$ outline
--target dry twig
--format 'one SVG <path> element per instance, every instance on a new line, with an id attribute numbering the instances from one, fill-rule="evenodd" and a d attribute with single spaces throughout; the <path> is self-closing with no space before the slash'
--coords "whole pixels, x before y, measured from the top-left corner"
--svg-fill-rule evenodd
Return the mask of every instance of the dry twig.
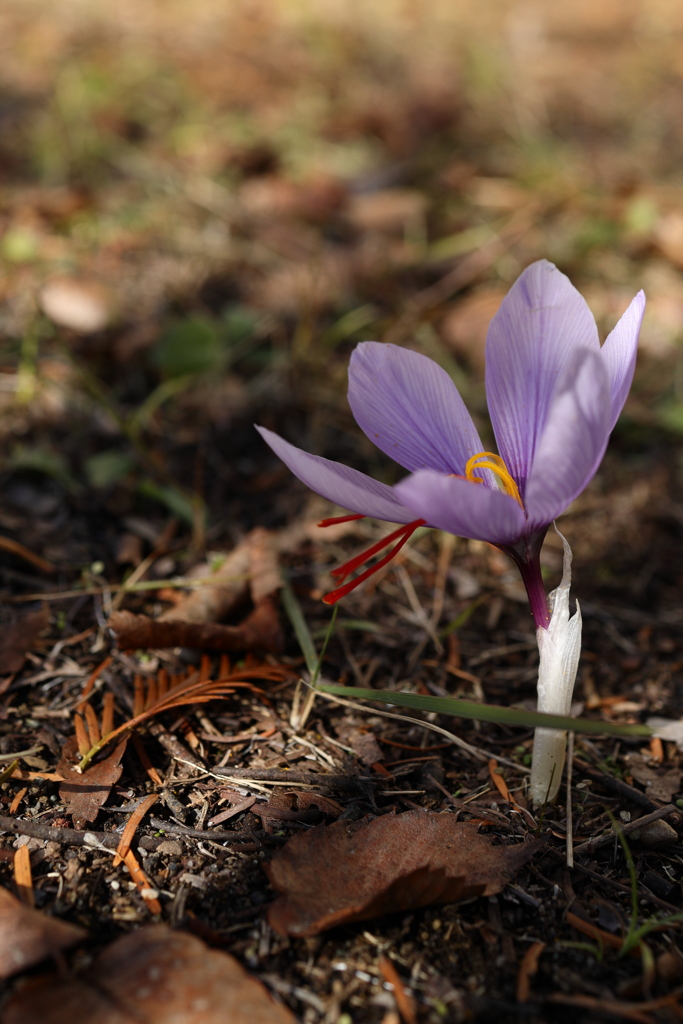
<path id="1" fill-rule="evenodd" d="M 629 834 L 677 811 L 673 804 L 669 804 L 647 815 L 628 823 L 620 825 L 620 830 L 625 834 Z M 615 831 L 611 831 L 590 839 L 574 849 L 574 855 L 591 854 L 597 849 L 615 840 L 617 835 Z"/>

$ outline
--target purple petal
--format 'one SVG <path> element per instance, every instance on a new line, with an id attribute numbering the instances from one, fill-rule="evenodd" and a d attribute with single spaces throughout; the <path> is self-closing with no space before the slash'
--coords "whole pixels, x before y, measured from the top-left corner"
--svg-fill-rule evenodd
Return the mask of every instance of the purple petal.
<path id="1" fill-rule="evenodd" d="M 503 492 L 461 479 L 445 476 L 432 470 L 421 470 L 399 482 L 394 489 L 401 501 L 410 508 L 415 517 L 424 518 L 430 525 L 456 535 L 497 544 L 514 543 L 525 531 L 525 515 L 519 504 L 511 497 Z"/>
<path id="2" fill-rule="evenodd" d="M 356 421 L 374 444 L 409 471 L 428 468 L 445 473 L 464 474 L 466 461 L 484 448 L 470 416 L 450 376 L 432 360 L 416 352 L 390 344 L 366 342 L 356 346 L 350 361 L 348 398 Z"/>
<path id="3" fill-rule="evenodd" d="M 489 410 L 499 450 L 524 497 L 526 480 L 558 386 L 568 361 L 577 348 L 599 350 L 599 341 L 594 319 L 584 299 L 565 276 L 551 263 L 543 260 L 530 265 L 515 283 L 503 301 L 489 328 L 486 350 L 486 387 Z"/>
<path id="4" fill-rule="evenodd" d="M 525 504 L 531 530 L 545 526 L 564 511 L 592 479 L 604 454 L 611 428 L 610 387 L 607 371 L 599 352 L 575 352 L 565 372 L 564 379 L 550 409 L 545 428 L 539 441 L 527 485 Z"/>
<path id="5" fill-rule="evenodd" d="M 612 417 L 610 430 L 613 428 L 626 400 L 634 373 L 639 333 L 645 309 L 645 293 L 641 290 L 636 296 L 602 346 L 601 355 L 607 371 L 610 384 Z"/>
<path id="6" fill-rule="evenodd" d="M 373 479 L 362 473 L 344 465 L 305 452 L 295 447 L 273 432 L 262 427 L 256 426 L 263 439 L 296 476 L 318 494 L 353 512 L 391 522 L 410 523 L 417 518 L 414 513 L 399 502 L 392 488 Z"/>

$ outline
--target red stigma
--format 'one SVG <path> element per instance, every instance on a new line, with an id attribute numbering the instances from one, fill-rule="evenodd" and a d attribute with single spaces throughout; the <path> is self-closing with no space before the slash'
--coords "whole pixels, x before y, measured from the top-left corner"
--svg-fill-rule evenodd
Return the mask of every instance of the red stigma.
<path id="1" fill-rule="evenodd" d="M 374 544 L 365 551 L 353 557 L 343 564 L 332 571 L 331 575 L 340 582 L 374 556 L 389 545 L 394 544 L 390 551 L 373 565 L 349 582 L 337 588 L 323 597 L 323 602 L 329 605 L 335 604 L 339 600 L 358 586 L 385 565 L 396 555 L 418 527 L 426 524 L 426 520 L 418 519 L 408 524 L 404 525 Z M 328 525 L 332 522 L 347 521 L 363 516 L 350 516 L 335 520 L 325 520 L 321 525 Z"/>
<path id="2" fill-rule="evenodd" d="M 361 514 L 350 514 L 348 515 L 324 519 L 317 524 L 318 527 L 327 527 L 348 522 L 365 518 L 365 516 Z"/>

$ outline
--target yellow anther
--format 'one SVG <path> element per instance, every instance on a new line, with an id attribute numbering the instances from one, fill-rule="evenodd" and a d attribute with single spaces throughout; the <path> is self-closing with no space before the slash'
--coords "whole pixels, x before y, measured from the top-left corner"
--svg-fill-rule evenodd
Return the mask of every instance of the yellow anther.
<path id="1" fill-rule="evenodd" d="M 483 478 L 474 475 L 474 469 L 488 469 L 496 475 L 504 492 L 513 497 L 523 509 L 524 506 L 517 485 L 506 466 L 504 460 L 497 454 L 484 451 L 472 457 L 467 461 L 465 469 L 465 478 L 470 481 L 483 484 Z"/>

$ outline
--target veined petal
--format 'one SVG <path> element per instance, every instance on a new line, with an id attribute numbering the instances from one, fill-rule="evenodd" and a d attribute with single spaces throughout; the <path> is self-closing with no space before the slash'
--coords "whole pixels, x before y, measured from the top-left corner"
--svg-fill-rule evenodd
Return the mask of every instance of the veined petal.
<path id="1" fill-rule="evenodd" d="M 486 344 L 486 388 L 489 411 L 499 451 L 519 486 L 523 499 L 531 466 L 549 415 L 549 411 L 568 361 L 577 348 L 599 351 L 599 339 L 594 319 L 584 299 L 567 278 L 552 264 L 543 260 L 530 265 L 511 288 L 490 325 Z"/>
<path id="2" fill-rule="evenodd" d="M 638 339 L 646 304 L 645 293 L 641 290 L 634 298 L 601 348 L 601 356 L 606 367 L 610 384 L 612 416 L 610 430 L 613 428 L 624 405 L 631 385 L 635 367 Z"/>
<path id="3" fill-rule="evenodd" d="M 399 482 L 394 488 L 398 498 L 413 512 L 413 518 L 418 517 L 425 519 L 430 525 L 459 536 L 501 544 L 513 544 L 525 531 L 525 515 L 519 504 L 511 497 L 503 492 L 461 479 L 442 475 L 433 470 L 420 470 Z"/>
<path id="4" fill-rule="evenodd" d="M 599 351 L 581 350 L 575 352 L 565 371 L 563 381 L 549 411 L 545 428 L 538 443 L 527 485 L 525 503 L 530 529 L 545 526 L 562 513 L 593 477 L 603 456 L 611 429 L 610 385 L 606 368 Z"/>
<path id="5" fill-rule="evenodd" d="M 348 398 L 356 421 L 373 443 L 406 469 L 413 471 L 424 468 L 462 475 L 468 459 L 483 449 L 478 433 L 455 385 L 447 373 L 431 359 L 413 351 L 390 344 L 366 342 L 356 346 L 350 361 Z"/>
<path id="6" fill-rule="evenodd" d="M 360 514 L 391 522 L 409 523 L 415 520 L 415 514 L 401 503 L 391 487 L 381 483 L 356 470 L 333 461 L 313 455 L 295 447 L 273 432 L 265 428 L 256 426 L 263 439 L 294 474 L 315 492 L 343 507 Z"/>

